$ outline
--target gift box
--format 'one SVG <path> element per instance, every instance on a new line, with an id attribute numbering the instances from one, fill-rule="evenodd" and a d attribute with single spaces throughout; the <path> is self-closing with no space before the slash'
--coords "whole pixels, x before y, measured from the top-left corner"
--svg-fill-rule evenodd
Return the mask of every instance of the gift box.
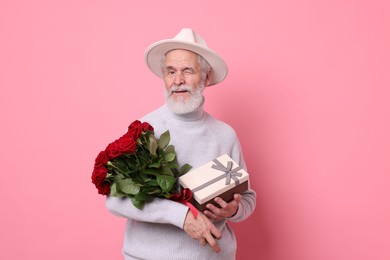
<path id="1" fill-rule="evenodd" d="M 201 166 L 190 171 L 179 178 L 179 182 L 182 187 L 190 189 L 193 193 L 191 203 L 193 205 L 200 211 L 205 211 L 207 203 L 211 203 L 217 206 L 220 206 L 214 202 L 214 197 L 220 197 L 227 202 L 232 201 L 235 193 L 241 193 L 248 190 L 249 184 L 248 186 L 249 174 L 226 154 L 221 156 Z"/>

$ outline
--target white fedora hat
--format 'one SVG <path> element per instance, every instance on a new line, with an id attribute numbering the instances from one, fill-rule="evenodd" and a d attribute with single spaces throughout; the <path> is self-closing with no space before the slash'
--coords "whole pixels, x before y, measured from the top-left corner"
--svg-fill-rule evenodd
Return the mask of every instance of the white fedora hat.
<path id="1" fill-rule="evenodd" d="M 162 79 L 163 75 L 160 62 L 163 56 L 168 52 L 175 49 L 185 49 L 196 53 L 200 55 L 208 62 L 211 67 L 211 74 L 209 78 L 209 86 L 214 85 L 222 81 L 226 78 L 228 71 L 228 67 L 222 58 L 215 52 L 207 47 L 205 40 L 198 34 L 191 29 L 187 28 L 183 28 L 173 39 L 165 39 L 152 44 L 145 50 L 144 58 L 147 65 L 152 72 Z"/>

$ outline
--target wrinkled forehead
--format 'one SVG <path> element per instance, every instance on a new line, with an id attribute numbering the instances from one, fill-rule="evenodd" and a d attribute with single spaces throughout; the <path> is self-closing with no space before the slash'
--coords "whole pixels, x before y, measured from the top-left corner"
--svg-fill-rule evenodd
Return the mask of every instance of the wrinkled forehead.
<path id="1" fill-rule="evenodd" d="M 168 65 L 173 66 L 171 65 L 182 66 L 186 66 L 197 67 L 200 65 L 200 61 L 199 56 L 197 53 L 191 51 L 180 49 L 176 49 L 168 52 L 165 55 L 164 65 L 166 66 Z"/>

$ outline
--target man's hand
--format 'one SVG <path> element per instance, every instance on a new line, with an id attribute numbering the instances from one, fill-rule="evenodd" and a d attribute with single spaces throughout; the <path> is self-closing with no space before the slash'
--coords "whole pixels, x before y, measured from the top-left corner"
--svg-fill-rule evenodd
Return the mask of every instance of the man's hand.
<path id="1" fill-rule="evenodd" d="M 220 252 L 220 248 L 216 240 L 221 238 L 221 233 L 216 226 L 211 223 L 211 222 L 203 213 L 199 212 L 196 219 L 194 217 L 191 211 L 188 211 L 184 224 L 184 231 L 192 238 L 197 240 L 204 246 L 209 244 L 212 249 L 216 252 Z"/>
<path id="2" fill-rule="evenodd" d="M 211 220 L 216 221 L 231 217 L 236 214 L 237 210 L 238 210 L 238 206 L 241 200 L 241 195 L 239 194 L 234 194 L 234 199 L 230 202 L 228 203 L 222 199 L 218 197 L 217 196 L 214 200 L 220 207 L 220 208 L 215 206 L 212 204 L 208 204 L 206 205 L 207 209 L 203 213 Z"/>

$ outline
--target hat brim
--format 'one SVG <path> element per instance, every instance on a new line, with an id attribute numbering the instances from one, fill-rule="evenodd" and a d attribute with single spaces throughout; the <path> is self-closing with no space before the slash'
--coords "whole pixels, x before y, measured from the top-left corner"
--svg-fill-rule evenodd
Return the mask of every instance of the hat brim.
<path id="1" fill-rule="evenodd" d="M 163 74 L 161 70 L 161 58 L 168 52 L 172 50 L 179 49 L 183 49 L 191 51 L 196 53 L 200 55 L 208 62 L 211 67 L 211 71 L 209 79 L 209 86 L 214 85 L 222 81 L 226 78 L 228 72 L 228 68 L 226 64 L 222 58 L 216 53 L 210 49 L 198 44 L 194 43 L 194 44 L 182 41 L 170 39 L 159 41 L 149 46 L 145 51 L 144 59 L 147 65 L 152 72 L 159 77 L 163 79 Z"/>

